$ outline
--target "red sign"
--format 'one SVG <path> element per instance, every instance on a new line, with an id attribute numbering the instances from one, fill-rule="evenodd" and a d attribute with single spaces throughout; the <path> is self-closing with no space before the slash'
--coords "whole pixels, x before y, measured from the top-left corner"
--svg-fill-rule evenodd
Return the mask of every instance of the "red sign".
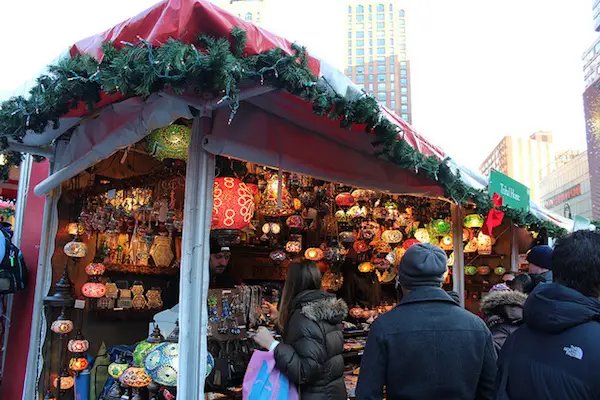
<path id="1" fill-rule="evenodd" d="M 560 204 L 569 200 L 581 194 L 581 185 L 577 183 L 577 185 L 555 196 L 544 203 L 545 208 L 550 208 Z"/>

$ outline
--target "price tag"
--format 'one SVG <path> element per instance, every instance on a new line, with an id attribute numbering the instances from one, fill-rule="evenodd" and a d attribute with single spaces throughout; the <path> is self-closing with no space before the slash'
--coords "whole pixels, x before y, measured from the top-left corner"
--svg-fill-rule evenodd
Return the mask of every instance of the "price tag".
<path id="1" fill-rule="evenodd" d="M 85 309 L 86 303 L 86 301 L 84 300 L 79 299 L 75 300 L 74 308 L 77 309 Z"/>

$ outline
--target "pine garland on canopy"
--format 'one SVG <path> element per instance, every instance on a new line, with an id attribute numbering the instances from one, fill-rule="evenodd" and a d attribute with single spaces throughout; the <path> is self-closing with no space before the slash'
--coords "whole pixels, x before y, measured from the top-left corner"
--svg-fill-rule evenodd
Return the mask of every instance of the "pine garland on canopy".
<path id="1" fill-rule="evenodd" d="M 258 82 L 278 89 L 282 89 L 312 104 L 314 113 L 340 122 L 341 127 L 349 129 L 355 124 L 364 125 L 367 133 L 373 134 L 376 154 L 392 161 L 400 168 L 410 169 L 439 183 L 444 189 L 447 197 L 460 204 L 473 202 L 480 213 L 485 214 L 492 206 L 489 194 L 484 190 L 476 190 L 464 184 L 459 175 L 452 172 L 447 161 L 425 156 L 410 146 L 401 136 L 401 129 L 383 116 L 375 98 L 366 94 L 354 100 L 338 95 L 325 81 L 319 79 L 310 71 L 305 49 L 296 45 L 291 46 L 294 54 L 290 55 L 278 48 L 253 56 L 243 56 L 247 33 L 237 27 L 231 30 L 231 38 L 200 36 L 196 44 L 188 44 L 171 39 L 159 47 L 154 47 L 147 41 L 140 39 L 139 43 L 124 43 L 120 49 L 110 42 L 103 45 L 104 56 L 101 62 L 88 55 L 80 55 L 62 60 L 48 69 L 48 73 L 39 77 L 28 98 L 14 97 L 2 103 L 0 110 L 0 141 L 8 162 L 0 170 L 0 179 L 8 179 L 8 167 L 20 164 L 21 154 L 8 150 L 8 135 L 20 143 L 28 131 L 41 133 L 51 124 L 56 130 L 61 116 L 83 103 L 92 111 L 101 100 L 101 93 L 120 93 L 126 97 L 145 96 L 168 89 L 178 94 L 190 89 L 200 93 L 212 93 L 230 106 L 232 119 L 239 106 L 238 94 L 242 83 Z M 561 237 L 566 231 L 531 214 L 503 208 L 507 216 L 520 226 L 535 231 L 545 230 L 550 236 Z"/>

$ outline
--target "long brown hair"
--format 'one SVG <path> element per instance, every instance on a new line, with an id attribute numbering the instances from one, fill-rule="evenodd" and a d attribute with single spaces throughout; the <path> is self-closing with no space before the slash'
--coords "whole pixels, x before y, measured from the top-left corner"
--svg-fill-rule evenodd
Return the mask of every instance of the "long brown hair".
<path id="1" fill-rule="evenodd" d="M 311 290 L 319 290 L 321 287 L 321 274 L 314 261 L 303 260 L 291 262 L 288 267 L 288 271 L 283 289 L 279 307 L 279 316 L 277 320 L 277 324 L 282 333 L 286 330 L 291 310 L 292 301 L 297 295 L 304 291 Z"/>

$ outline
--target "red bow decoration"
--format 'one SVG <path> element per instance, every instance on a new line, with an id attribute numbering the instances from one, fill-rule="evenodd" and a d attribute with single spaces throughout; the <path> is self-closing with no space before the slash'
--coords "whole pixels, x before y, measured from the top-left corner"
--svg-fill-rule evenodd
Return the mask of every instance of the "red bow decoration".
<path id="1" fill-rule="evenodd" d="M 492 232 L 494 228 L 500 225 L 504 217 L 505 213 L 498 209 L 503 205 L 503 198 L 498 193 L 494 193 L 492 200 L 494 208 L 490 209 L 482 227 L 482 232 L 486 235 L 493 237 Z"/>

